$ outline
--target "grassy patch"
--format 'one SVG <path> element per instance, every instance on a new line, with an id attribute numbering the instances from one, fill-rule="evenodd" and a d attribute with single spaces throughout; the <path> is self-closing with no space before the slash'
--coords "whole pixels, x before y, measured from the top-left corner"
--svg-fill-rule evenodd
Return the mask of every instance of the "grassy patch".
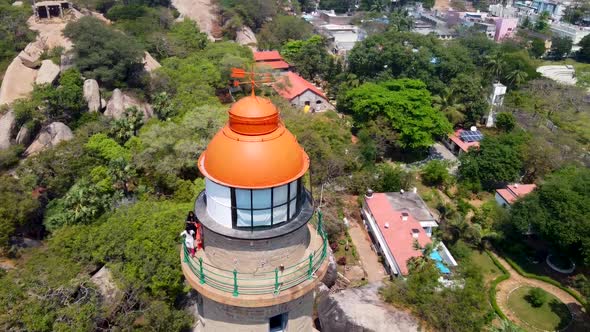
<path id="1" fill-rule="evenodd" d="M 523 321 L 535 328 L 545 330 L 557 330 L 565 328 L 571 322 L 571 316 L 569 310 L 564 304 L 551 294 L 545 292 L 547 299 L 543 305 L 536 308 L 531 305 L 527 299 L 528 294 L 532 287 L 520 287 L 511 293 L 508 299 L 508 308 Z"/>
<path id="2" fill-rule="evenodd" d="M 475 250 L 471 253 L 470 257 L 474 265 L 476 265 L 481 271 L 484 277 L 486 284 L 490 281 L 496 278 L 502 274 L 500 270 L 494 263 L 486 252 L 480 252 Z"/>

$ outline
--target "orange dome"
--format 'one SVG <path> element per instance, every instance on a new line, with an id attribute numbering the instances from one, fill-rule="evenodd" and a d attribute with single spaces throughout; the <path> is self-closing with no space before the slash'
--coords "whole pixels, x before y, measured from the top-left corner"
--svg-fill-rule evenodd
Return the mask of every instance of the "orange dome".
<path id="1" fill-rule="evenodd" d="M 309 166 L 309 158 L 292 133 L 288 131 L 280 121 L 278 110 L 268 99 L 254 96 L 250 96 L 242 99 L 232 106 L 229 113 L 229 123 L 216 134 L 200 157 L 198 163 L 198 167 L 203 175 L 214 181 L 227 186 L 241 188 L 265 188 L 279 186 L 290 182 L 304 175 Z"/>

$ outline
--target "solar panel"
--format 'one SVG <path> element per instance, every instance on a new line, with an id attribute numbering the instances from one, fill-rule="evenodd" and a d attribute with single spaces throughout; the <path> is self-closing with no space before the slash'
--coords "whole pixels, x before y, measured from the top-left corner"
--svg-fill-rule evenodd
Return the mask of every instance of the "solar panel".
<path id="1" fill-rule="evenodd" d="M 480 131 L 476 130 L 477 131 L 470 131 L 466 130 L 461 132 L 460 136 L 463 141 L 468 143 L 471 142 L 478 142 L 482 140 L 483 139 L 483 135 Z"/>

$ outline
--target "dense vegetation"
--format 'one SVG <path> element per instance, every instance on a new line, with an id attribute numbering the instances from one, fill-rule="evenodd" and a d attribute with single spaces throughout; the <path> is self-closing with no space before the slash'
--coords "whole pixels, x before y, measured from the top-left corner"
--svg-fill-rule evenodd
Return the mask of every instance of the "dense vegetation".
<path id="1" fill-rule="evenodd" d="M 34 34 L 27 26 L 26 21 L 32 12 L 30 6 L 12 6 L 13 1 L 7 0 L 0 0 L 0 73 L 2 73 L 18 52 L 23 49 L 28 43 L 34 39 Z"/>

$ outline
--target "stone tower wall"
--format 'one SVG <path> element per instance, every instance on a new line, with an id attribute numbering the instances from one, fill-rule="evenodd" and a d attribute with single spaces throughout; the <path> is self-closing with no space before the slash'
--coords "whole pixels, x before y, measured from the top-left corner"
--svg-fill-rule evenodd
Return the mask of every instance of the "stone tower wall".
<path id="1" fill-rule="evenodd" d="M 269 319 L 274 316 L 285 313 L 288 313 L 288 322 L 285 332 L 298 332 L 313 331 L 312 311 L 313 309 L 313 291 L 304 296 L 289 302 L 273 306 L 256 308 L 249 308 L 226 305 L 216 302 L 201 296 L 199 296 L 197 307 L 197 325 L 196 332 L 208 332 L 212 331 L 231 332 L 269 332 Z"/>

